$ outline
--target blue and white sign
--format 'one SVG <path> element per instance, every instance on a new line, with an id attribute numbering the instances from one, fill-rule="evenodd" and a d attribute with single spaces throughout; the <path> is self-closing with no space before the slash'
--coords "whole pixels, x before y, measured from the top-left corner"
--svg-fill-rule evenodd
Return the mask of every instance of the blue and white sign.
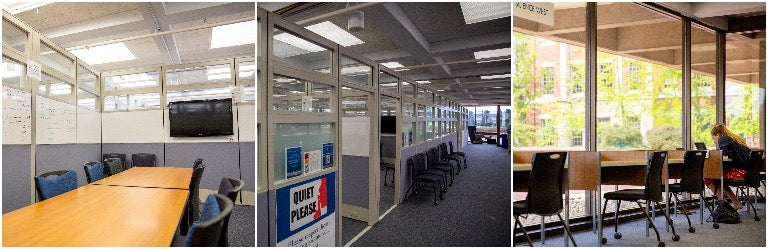
<path id="1" fill-rule="evenodd" d="M 277 230 L 276 244 L 280 247 L 335 247 L 336 224 L 335 203 L 335 171 L 328 174 L 281 188 L 276 190 Z"/>
<path id="2" fill-rule="evenodd" d="M 333 143 L 326 143 L 322 145 L 323 168 L 328 168 L 333 167 Z"/>
<path id="3" fill-rule="evenodd" d="M 285 149 L 285 160 L 286 178 L 290 178 L 302 175 L 303 168 L 304 168 L 302 148 L 301 146 L 297 147 L 291 147 Z"/>

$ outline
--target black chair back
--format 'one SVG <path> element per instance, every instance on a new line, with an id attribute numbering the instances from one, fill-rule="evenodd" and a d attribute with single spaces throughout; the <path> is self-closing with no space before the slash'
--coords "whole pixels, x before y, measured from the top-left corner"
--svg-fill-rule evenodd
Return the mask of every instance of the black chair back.
<path id="1" fill-rule="evenodd" d="M 667 157 L 667 151 L 653 151 L 648 159 L 648 163 L 645 182 L 646 184 L 644 192 L 646 200 L 653 201 L 662 201 L 662 189 L 661 172 Z"/>
<path id="2" fill-rule="evenodd" d="M 700 193 L 704 190 L 703 173 L 704 162 L 706 155 L 707 151 L 692 150 L 694 151 L 687 151 L 684 156 L 684 162 L 683 173 L 682 178 L 680 184 L 683 192 L 692 193 Z"/>
<path id="3" fill-rule="evenodd" d="M 116 153 L 110 153 L 106 154 L 103 154 L 102 157 L 102 162 L 109 158 L 119 158 L 122 165 L 123 169 L 127 169 L 128 168 L 126 154 Z"/>
<path id="4" fill-rule="evenodd" d="M 199 166 L 203 164 L 204 159 L 200 158 L 196 159 L 193 163 L 193 168 L 197 168 Z"/>
<path id="5" fill-rule="evenodd" d="M 426 155 L 427 163 L 428 164 L 432 164 L 440 161 L 439 158 L 438 152 L 436 147 L 433 147 L 428 150 Z"/>
<path id="6" fill-rule="evenodd" d="M 422 173 L 425 169 L 425 154 L 423 153 L 419 153 L 415 155 L 408 159 L 407 163 L 410 171 L 411 171 L 411 177 L 422 174 Z"/>
<path id="7" fill-rule="evenodd" d="M 123 171 L 123 163 L 120 158 L 108 158 L 104 160 L 104 167 L 105 175 L 108 176 L 114 175 Z"/>
<path id="8" fill-rule="evenodd" d="M 440 158 L 445 158 L 449 155 L 446 143 L 442 143 L 438 146 Z"/>
<path id="9" fill-rule="evenodd" d="M 218 194 L 210 194 L 215 196 L 221 210 L 219 214 L 214 217 L 204 221 L 194 224 L 194 231 L 189 234 L 184 246 L 190 247 L 195 246 L 215 247 L 219 246 L 221 236 L 227 236 L 226 232 L 223 229 L 225 223 L 229 218 L 233 209 L 233 203 L 225 196 Z"/>
<path id="10" fill-rule="evenodd" d="M 567 152 L 546 152 L 542 153 L 535 153 L 532 162 L 532 168 L 529 176 L 528 185 L 528 194 L 526 198 L 526 206 L 529 213 L 540 215 L 553 215 L 558 213 L 563 209 L 562 197 L 563 191 L 563 173 Z"/>
<path id="11" fill-rule="evenodd" d="M 198 167 L 194 168 L 189 188 L 190 189 L 190 193 L 188 201 L 190 210 L 190 221 L 197 221 L 199 218 L 199 213 L 200 209 L 199 208 L 200 204 L 199 189 L 200 182 L 205 168 L 205 164 L 200 164 Z"/>
<path id="12" fill-rule="evenodd" d="M 220 185 L 218 190 L 218 194 L 223 195 L 230 199 L 233 203 L 236 201 L 237 195 L 242 189 L 244 187 L 244 183 L 242 180 L 233 178 L 226 177 L 221 179 Z M 223 227 L 222 233 L 220 237 L 219 245 L 217 246 L 224 247 L 228 247 L 228 224 L 229 218 L 227 217 L 224 222 Z"/>
<path id="13" fill-rule="evenodd" d="M 756 188 L 760 188 L 760 174 L 762 159 L 764 152 L 763 150 L 752 150 L 750 154 L 749 163 L 746 172 L 745 179 L 745 184 L 750 187 Z"/>
<path id="14" fill-rule="evenodd" d="M 152 167 L 157 166 L 156 161 L 156 156 L 155 154 L 143 153 L 140 153 L 136 154 L 132 154 L 131 157 L 132 165 L 135 166 L 148 167 Z"/>
<path id="15" fill-rule="evenodd" d="M 450 148 L 449 153 L 454 153 L 454 149 L 452 141 L 450 141 L 448 142 L 449 148 Z"/>

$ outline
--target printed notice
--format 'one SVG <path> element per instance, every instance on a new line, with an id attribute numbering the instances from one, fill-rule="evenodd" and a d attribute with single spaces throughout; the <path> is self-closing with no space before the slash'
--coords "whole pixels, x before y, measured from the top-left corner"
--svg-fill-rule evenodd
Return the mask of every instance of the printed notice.
<path id="1" fill-rule="evenodd" d="M 40 82 L 41 78 L 41 67 L 40 63 L 30 59 L 28 59 L 27 62 L 27 76 L 33 79 L 39 80 Z"/>
<path id="2" fill-rule="evenodd" d="M 297 147 L 285 148 L 285 158 L 286 178 L 290 178 L 302 175 L 303 165 L 302 151 L 302 147 Z"/>
<path id="3" fill-rule="evenodd" d="M 335 173 L 331 173 L 284 187 L 276 190 L 277 229 L 276 246 L 289 246 L 293 247 L 304 246 L 317 246 L 328 247 L 335 246 L 336 235 L 335 194 Z"/>

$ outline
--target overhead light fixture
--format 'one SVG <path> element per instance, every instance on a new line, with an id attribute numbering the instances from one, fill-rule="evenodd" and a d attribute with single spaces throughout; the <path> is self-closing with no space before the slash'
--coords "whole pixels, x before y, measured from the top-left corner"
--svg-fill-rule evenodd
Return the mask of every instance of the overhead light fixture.
<path id="1" fill-rule="evenodd" d="M 415 81 L 416 83 L 423 84 L 428 84 L 432 82 L 428 81 Z"/>
<path id="2" fill-rule="evenodd" d="M 114 43 L 79 49 L 70 50 L 74 55 L 88 64 L 93 65 L 117 62 L 131 60 L 135 59 L 135 55 L 128 49 L 124 42 L 117 42 L 119 43 Z"/>
<path id="3" fill-rule="evenodd" d="M 475 59 L 479 59 L 494 58 L 505 56 L 511 56 L 511 48 L 502 48 L 498 49 L 488 50 L 474 52 L 474 55 Z"/>
<path id="4" fill-rule="evenodd" d="M 404 67 L 403 65 L 398 62 L 394 61 L 395 62 L 390 62 L 382 63 L 380 64 L 388 68 L 392 69 Z"/>
<path id="5" fill-rule="evenodd" d="M 51 1 L 26 1 L 8 0 L 4 0 L 2 4 L 2 8 L 9 12 L 9 13 L 14 15 L 28 10 L 35 9 L 53 2 Z"/>
<path id="6" fill-rule="evenodd" d="M 435 91 L 440 92 L 446 91 L 442 89 L 439 89 Z"/>
<path id="7" fill-rule="evenodd" d="M 482 76 L 479 78 L 484 79 L 495 79 L 506 78 L 510 78 L 511 76 L 511 74 L 501 74 L 503 75 L 498 75 Z"/>
<path id="8" fill-rule="evenodd" d="M 493 62 L 504 61 L 510 60 L 512 58 L 503 58 L 499 59 L 496 59 L 480 61 L 477 62 L 478 64 L 485 63 Z"/>
<path id="9" fill-rule="evenodd" d="M 358 32 L 364 30 L 365 27 L 364 22 L 364 12 L 362 11 L 352 11 L 354 12 L 350 12 L 348 19 L 348 30 L 351 32 Z"/>
<path id="10" fill-rule="evenodd" d="M 495 2 L 461 2 L 460 4 L 465 22 L 467 24 L 482 22 L 506 17 L 511 16 L 511 3 L 509 2 L 503 3 Z"/>
<path id="11" fill-rule="evenodd" d="M 286 32 L 284 32 L 274 36 L 275 43 L 274 44 L 275 49 L 273 50 L 276 57 L 283 58 L 309 53 L 323 51 L 328 49 L 326 49 L 313 43 Z"/>
<path id="12" fill-rule="evenodd" d="M 309 30 L 334 42 L 345 47 L 361 44 L 365 43 L 364 42 L 345 30 L 336 25 L 329 21 L 324 21 L 326 22 L 319 23 L 305 27 Z"/>
<path id="13" fill-rule="evenodd" d="M 211 38 L 210 49 L 228 47 L 249 44 L 254 44 L 256 39 L 256 28 L 253 28 L 257 25 L 255 19 L 250 21 L 248 21 L 213 27 L 211 33 Z"/>

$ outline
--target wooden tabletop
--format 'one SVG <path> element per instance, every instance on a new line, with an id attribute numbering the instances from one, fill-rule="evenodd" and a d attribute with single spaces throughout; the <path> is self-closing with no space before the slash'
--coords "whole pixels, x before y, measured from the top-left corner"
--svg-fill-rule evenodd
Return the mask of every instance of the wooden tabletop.
<path id="1" fill-rule="evenodd" d="M 134 167 L 117 174 L 92 183 L 98 185 L 109 185 L 116 186 L 137 187 L 163 188 L 176 189 L 189 189 L 192 173 L 192 168 L 166 167 Z"/>
<path id="2" fill-rule="evenodd" d="M 90 184 L 44 201 L 5 214 L 2 218 L 3 246 L 108 246 L 112 247 L 125 246 L 170 246 L 184 208 L 189 190 L 175 189 L 128 187 L 97 185 Z"/>
<path id="3" fill-rule="evenodd" d="M 628 166 L 639 166 L 646 165 L 648 161 L 601 161 L 601 167 L 607 167 Z M 530 171 L 533 166 L 529 163 L 513 163 L 513 171 Z M 668 164 L 681 164 L 685 161 L 682 159 L 668 159 Z M 568 168 L 567 163 L 565 168 Z"/>

